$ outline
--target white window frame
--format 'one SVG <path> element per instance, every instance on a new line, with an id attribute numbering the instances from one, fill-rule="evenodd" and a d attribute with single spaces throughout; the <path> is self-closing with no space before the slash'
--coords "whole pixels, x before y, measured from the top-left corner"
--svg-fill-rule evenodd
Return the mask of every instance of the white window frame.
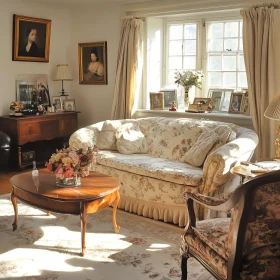
<path id="1" fill-rule="evenodd" d="M 168 77 L 168 62 L 169 44 L 168 29 L 170 25 L 177 24 L 184 24 L 197 23 L 197 35 L 196 54 L 197 70 L 202 69 L 203 73 L 205 73 L 205 78 L 202 86 L 203 90 L 196 89 L 196 96 L 201 97 L 207 97 L 208 93 L 207 72 L 206 73 L 207 67 L 208 59 L 207 52 L 207 24 L 211 22 L 215 22 L 236 21 L 242 20 L 242 18 L 239 11 L 225 11 L 226 15 L 218 15 L 215 11 L 215 15 L 210 13 L 206 14 L 202 14 L 195 16 L 181 17 L 177 17 L 166 18 L 164 21 L 164 28 L 163 30 L 164 42 L 162 62 L 163 63 L 162 80 L 162 89 L 171 85 L 167 83 Z M 238 76 L 238 70 L 237 72 L 237 76 Z M 237 77 L 237 82 L 239 78 Z M 237 31 L 240 32 L 240 30 Z M 239 61 L 236 62 L 239 63 Z"/>

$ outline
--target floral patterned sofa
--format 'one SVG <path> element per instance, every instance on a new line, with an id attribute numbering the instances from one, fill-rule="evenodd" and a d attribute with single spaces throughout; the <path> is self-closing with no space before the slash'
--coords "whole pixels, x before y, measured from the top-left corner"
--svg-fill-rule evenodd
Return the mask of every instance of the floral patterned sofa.
<path id="1" fill-rule="evenodd" d="M 100 149 L 101 156 L 97 159 L 97 164 L 92 165 L 92 170 L 110 175 L 119 179 L 121 183 L 119 208 L 147 217 L 184 226 L 187 224 L 187 214 L 183 196 L 184 192 L 198 192 L 202 194 L 219 198 L 226 198 L 239 184 L 239 178 L 230 173 L 230 169 L 239 162 L 250 159 L 258 142 L 258 138 L 255 132 L 249 129 L 227 123 L 185 118 L 181 119 L 157 117 L 129 120 L 121 120 L 100 122 L 80 129 L 71 135 L 69 143 L 72 148 L 79 148 L 85 145 L 97 145 Z M 207 213 L 202 210 L 198 212 L 200 219 L 206 218 Z"/>

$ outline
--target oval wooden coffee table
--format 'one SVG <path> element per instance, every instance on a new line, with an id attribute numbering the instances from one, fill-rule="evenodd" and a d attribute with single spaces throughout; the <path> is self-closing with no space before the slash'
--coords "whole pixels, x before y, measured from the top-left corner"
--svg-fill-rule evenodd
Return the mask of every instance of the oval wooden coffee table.
<path id="1" fill-rule="evenodd" d="M 34 207 L 53 212 L 68 214 L 80 215 L 81 225 L 81 240 L 82 250 L 81 255 L 84 256 L 86 246 L 85 241 L 87 214 L 94 213 L 114 203 L 113 210 L 113 224 L 115 233 L 119 233 L 120 228 L 117 224 L 116 219 L 116 212 L 120 197 L 118 192 L 120 185 L 119 180 L 104 174 L 94 172 L 90 172 L 90 175 L 81 179 L 82 184 L 77 187 L 65 188 L 57 187 L 54 174 L 49 172 L 39 170 L 39 176 L 33 177 L 30 171 L 13 176 L 10 180 L 12 187 L 11 200 L 14 208 L 15 216 L 13 227 L 13 231 L 17 230 L 18 218 L 17 198 L 23 202 Z"/>

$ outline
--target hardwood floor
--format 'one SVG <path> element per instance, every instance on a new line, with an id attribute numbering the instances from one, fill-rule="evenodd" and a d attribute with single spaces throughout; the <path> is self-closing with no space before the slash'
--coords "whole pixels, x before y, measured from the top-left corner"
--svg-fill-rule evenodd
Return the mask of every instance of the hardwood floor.
<path id="1" fill-rule="evenodd" d="M 21 172 L 31 171 L 31 168 L 27 168 L 22 171 L 14 171 L 6 173 L 0 173 L 0 195 L 4 194 L 11 193 L 12 188 L 9 180 L 10 180 L 11 177 Z M 42 168 L 43 169 L 41 170 L 45 169 L 46 168 Z M 38 168 L 40 170 L 41 168 Z"/>

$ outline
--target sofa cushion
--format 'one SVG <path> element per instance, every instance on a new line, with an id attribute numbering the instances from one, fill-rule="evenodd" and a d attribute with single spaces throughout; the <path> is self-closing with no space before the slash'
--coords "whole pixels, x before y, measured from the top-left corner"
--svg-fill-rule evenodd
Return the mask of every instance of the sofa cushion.
<path id="1" fill-rule="evenodd" d="M 207 129 L 203 131 L 203 132 L 193 146 L 189 149 L 185 155 L 185 161 L 195 166 L 201 166 L 204 162 L 209 152 L 217 141 L 219 137 L 218 138 L 218 134 L 213 131 Z"/>
<path id="2" fill-rule="evenodd" d="M 179 184 L 193 186 L 198 186 L 202 181 L 202 168 L 196 167 L 189 164 L 167 159 L 160 158 L 156 158 L 149 155 L 139 154 L 135 154 L 127 155 L 112 151 L 100 151 L 100 156 L 97 160 L 97 164 L 106 166 L 121 170 L 162 180 Z"/>
<path id="3" fill-rule="evenodd" d="M 196 126 L 196 122 L 190 123 L 181 123 L 179 122 L 172 125 L 167 125 L 163 123 L 160 123 L 154 126 L 147 137 L 147 142 L 152 141 L 153 143 L 150 149 L 150 154 L 156 157 L 179 161 L 184 162 L 185 154 L 197 140 L 204 129 L 200 126 Z"/>
<path id="4" fill-rule="evenodd" d="M 105 150 L 117 150 L 116 139 L 115 133 L 122 124 L 126 123 L 130 123 L 137 122 L 136 120 L 131 120 L 128 119 L 124 120 L 106 120 L 103 124 L 102 128 L 99 134 L 98 134 L 96 146 L 100 149 Z"/>
<path id="5" fill-rule="evenodd" d="M 145 153 L 149 152 L 148 151 L 148 148 L 146 139 L 140 129 L 138 122 L 132 122 L 121 125 L 116 132 L 116 136 L 117 142 L 116 141 L 118 151 L 123 154 Z"/>

